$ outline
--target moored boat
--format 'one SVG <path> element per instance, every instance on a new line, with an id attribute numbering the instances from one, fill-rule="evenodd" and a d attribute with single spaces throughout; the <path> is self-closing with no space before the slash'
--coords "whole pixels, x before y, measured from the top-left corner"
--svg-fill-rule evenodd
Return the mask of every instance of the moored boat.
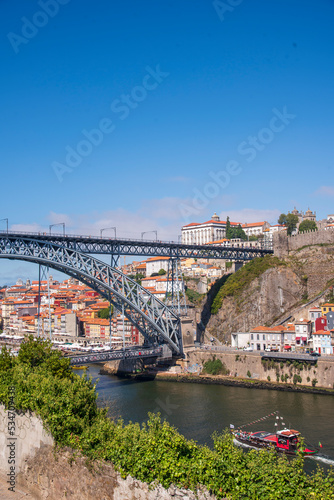
<path id="1" fill-rule="evenodd" d="M 274 432 L 260 431 L 251 432 L 242 430 L 243 426 L 235 429 L 233 425 L 231 425 L 231 431 L 237 443 L 261 449 L 273 449 L 278 452 L 288 455 L 296 455 L 299 453 L 305 456 L 311 456 L 318 453 L 319 449 L 305 444 L 299 431 L 288 428 L 283 428 Z M 260 419 L 258 421 L 263 420 L 273 415 L 275 415 L 279 412 L 274 412 L 268 416 Z M 276 416 L 279 421 L 283 417 Z M 278 426 L 277 422 L 274 426 Z"/>

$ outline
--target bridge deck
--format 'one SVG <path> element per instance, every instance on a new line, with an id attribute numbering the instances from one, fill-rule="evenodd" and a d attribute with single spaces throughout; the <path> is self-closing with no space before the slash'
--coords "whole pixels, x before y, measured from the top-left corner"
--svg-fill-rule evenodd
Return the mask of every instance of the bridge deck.
<path id="1" fill-rule="evenodd" d="M 83 253 L 95 254 L 153 256 L 163 256 L 180 258 L 187 257 L 209 259 L 224 259 L 238 261 L 250 260 L 258 256 L 262 256 L 273 253 L 273 249 L 266 246 L 262 248 L 255 248 L 250 246 L 244 247 L 226 247 L 211 245 L 198 245 L 196 244 L 188 245 L 171 241 L 160 241 L 128 239 L 119 239 L 113 238 L 55 234 L 41 233 L 23 233 L 0 231 L 0 236 L 5 237 L 7 233 L 10 237 L 27 238 L 46 241 Z"/>

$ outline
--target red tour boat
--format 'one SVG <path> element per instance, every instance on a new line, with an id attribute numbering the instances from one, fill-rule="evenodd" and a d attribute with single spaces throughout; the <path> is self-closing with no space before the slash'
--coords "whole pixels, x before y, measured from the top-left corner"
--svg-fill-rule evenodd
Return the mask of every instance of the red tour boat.
<path id="1" fill-rule="evenodd" d="M 273 433 L 264 431 L 248 432 L 241 429 L 246 426 L 245 425 L 236 429 L 231 425 L 231 431 L 236 441 L 241 444 L 257 448 L 265 448 L 272 449 L 290 455 L 296 455 L 298 452 L 305 456 L 310 456 L 318 453 L 320 449 L 313 447 L 309 447 L 300 440 L 300 432 L 293 429 L 284 428 Z M 273 415 L 277 415 L 278 411 L 271 414 L 256 421 L 257 422 L 265 419 Z M 276 419 L 282 419 L 283 417 L 276 416 Z M 256 422 L 254 422 L 246 425 L 251 425 Z M 274 426 L 279 426 L 276 422 Z"/>

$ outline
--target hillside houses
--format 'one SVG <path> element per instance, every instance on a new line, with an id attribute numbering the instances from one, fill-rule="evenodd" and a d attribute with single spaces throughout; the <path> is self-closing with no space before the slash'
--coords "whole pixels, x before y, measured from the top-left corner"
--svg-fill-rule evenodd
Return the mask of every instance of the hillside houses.
<path id="1" fill-rule="evenodd" d="M 317 307 L 310 308 L 309 313 L 309 319 L 301 319 L 283 326 L 283 325 L 271 327 L 263 326 L 258 326 L 249 332 L 239 332 L 231 334 L 231 346 L 237 348 L 248 348 L 254 351 L 273 351 L 284 352 L 295 351 L 300 352 L 313 351 L 321 355 L 334 355 L 334 330 L 332 321 L 334 317 L 334 304 L 327 303 Z"/>
<path id="2" fill-rule="evenodd" d="M 103 341 L 111 340 L 113 345 L 123 345 L 123 331 L 126 345 L 143 343 L 138 330 L 128 319 L 117 312 L 113 314 L 111 320 L 100 317 L 100 311 L 109 311 L 109 302 L 102 300 L 98 293 L 84 285 L 74 280 L 68 280 L 58 283 L 50 278 L 50 292 L 46 282 L 41 282 L 40 288 L 34 280 L 29 287 L 24 287 L 16 285 L 3 289 L 0 295 L 0 317 L 2 328 L 5 332 L 15 335 L 33 334 L 48 337 L 51 331 L 54 340 L 57 337 L 73 339 L 80 337 Z M 40 302 L 38 298 L 38 289 L 40 289 Z"/>

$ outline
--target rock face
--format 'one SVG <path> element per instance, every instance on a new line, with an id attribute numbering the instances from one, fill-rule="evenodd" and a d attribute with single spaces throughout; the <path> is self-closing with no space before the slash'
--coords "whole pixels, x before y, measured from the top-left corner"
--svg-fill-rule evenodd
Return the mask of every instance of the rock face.
<path id="1" fill-rule="evenodd" d="M 230 341 L 230 333 L 240 331 L 247 331 L 259 325 L 271 326 L 279 319 L 283 319 L 290 314 L 297 314 L 298 309 L 306 302 L 314 298 L 326 289 L 334 277 L 334 244 L 324 246 L 316 246 L 303 248 L 289 253 L 285 258 L 286 266 L 281 266 L 269 269 L 253 281 L 248 288 L 237 297 L 227 297 L 223 300 L 222 306 L 216 315 L 211 315 L 211 304 L 207 303 L 202 312 L 207 332 L 222 341 Z M 302 313 L 306 318 L 308 314 L 307 308 L 298 313 L 297 320 Z M 313 307 L 316 303 L 309 306 Z"/>
<path id="2" fill-rule="evenodd" d="M 167 490 L 159 484 L 153 485 L 148 485 L 129 476 L 125 479 L 114 469 L 113 465 L 102 462 L 91 462 L 87 458 L 73 455 L 73 451 L 69 449 L 55 450 L 50 446 L 44 446 L 37 452 L 35 456 L 27 461 L 25 469 L 20 475 L 19 484 L 27 488 L 36 500 L 46 499 L 51 500 L 58 500 L 64 498 L 69 498 L 73 500 L 168 500 L 216 500 L 214 496 L 204 489 L 194 492 L 172 486 Z"/>
<path id="3" fill-rule="evenodd" d="M 277 318 L 290 309 L 295 303 L 299 301 L 305 288 L 296 274 L 293 270 L 285 267 L 281 267 L 268 270 L 262 275 L 251 283 L 250 287 L 241 294 L 238 298 L 231 297 L 227 297 L 222 301 L 222 306 L 217 314 L 211 316 L 207 325 L 207 330 L 221 341 L 229 340 L 231 332 L 244 331 L 248 331 L 260 324 L 265 325 L 269 325 Z"/>

